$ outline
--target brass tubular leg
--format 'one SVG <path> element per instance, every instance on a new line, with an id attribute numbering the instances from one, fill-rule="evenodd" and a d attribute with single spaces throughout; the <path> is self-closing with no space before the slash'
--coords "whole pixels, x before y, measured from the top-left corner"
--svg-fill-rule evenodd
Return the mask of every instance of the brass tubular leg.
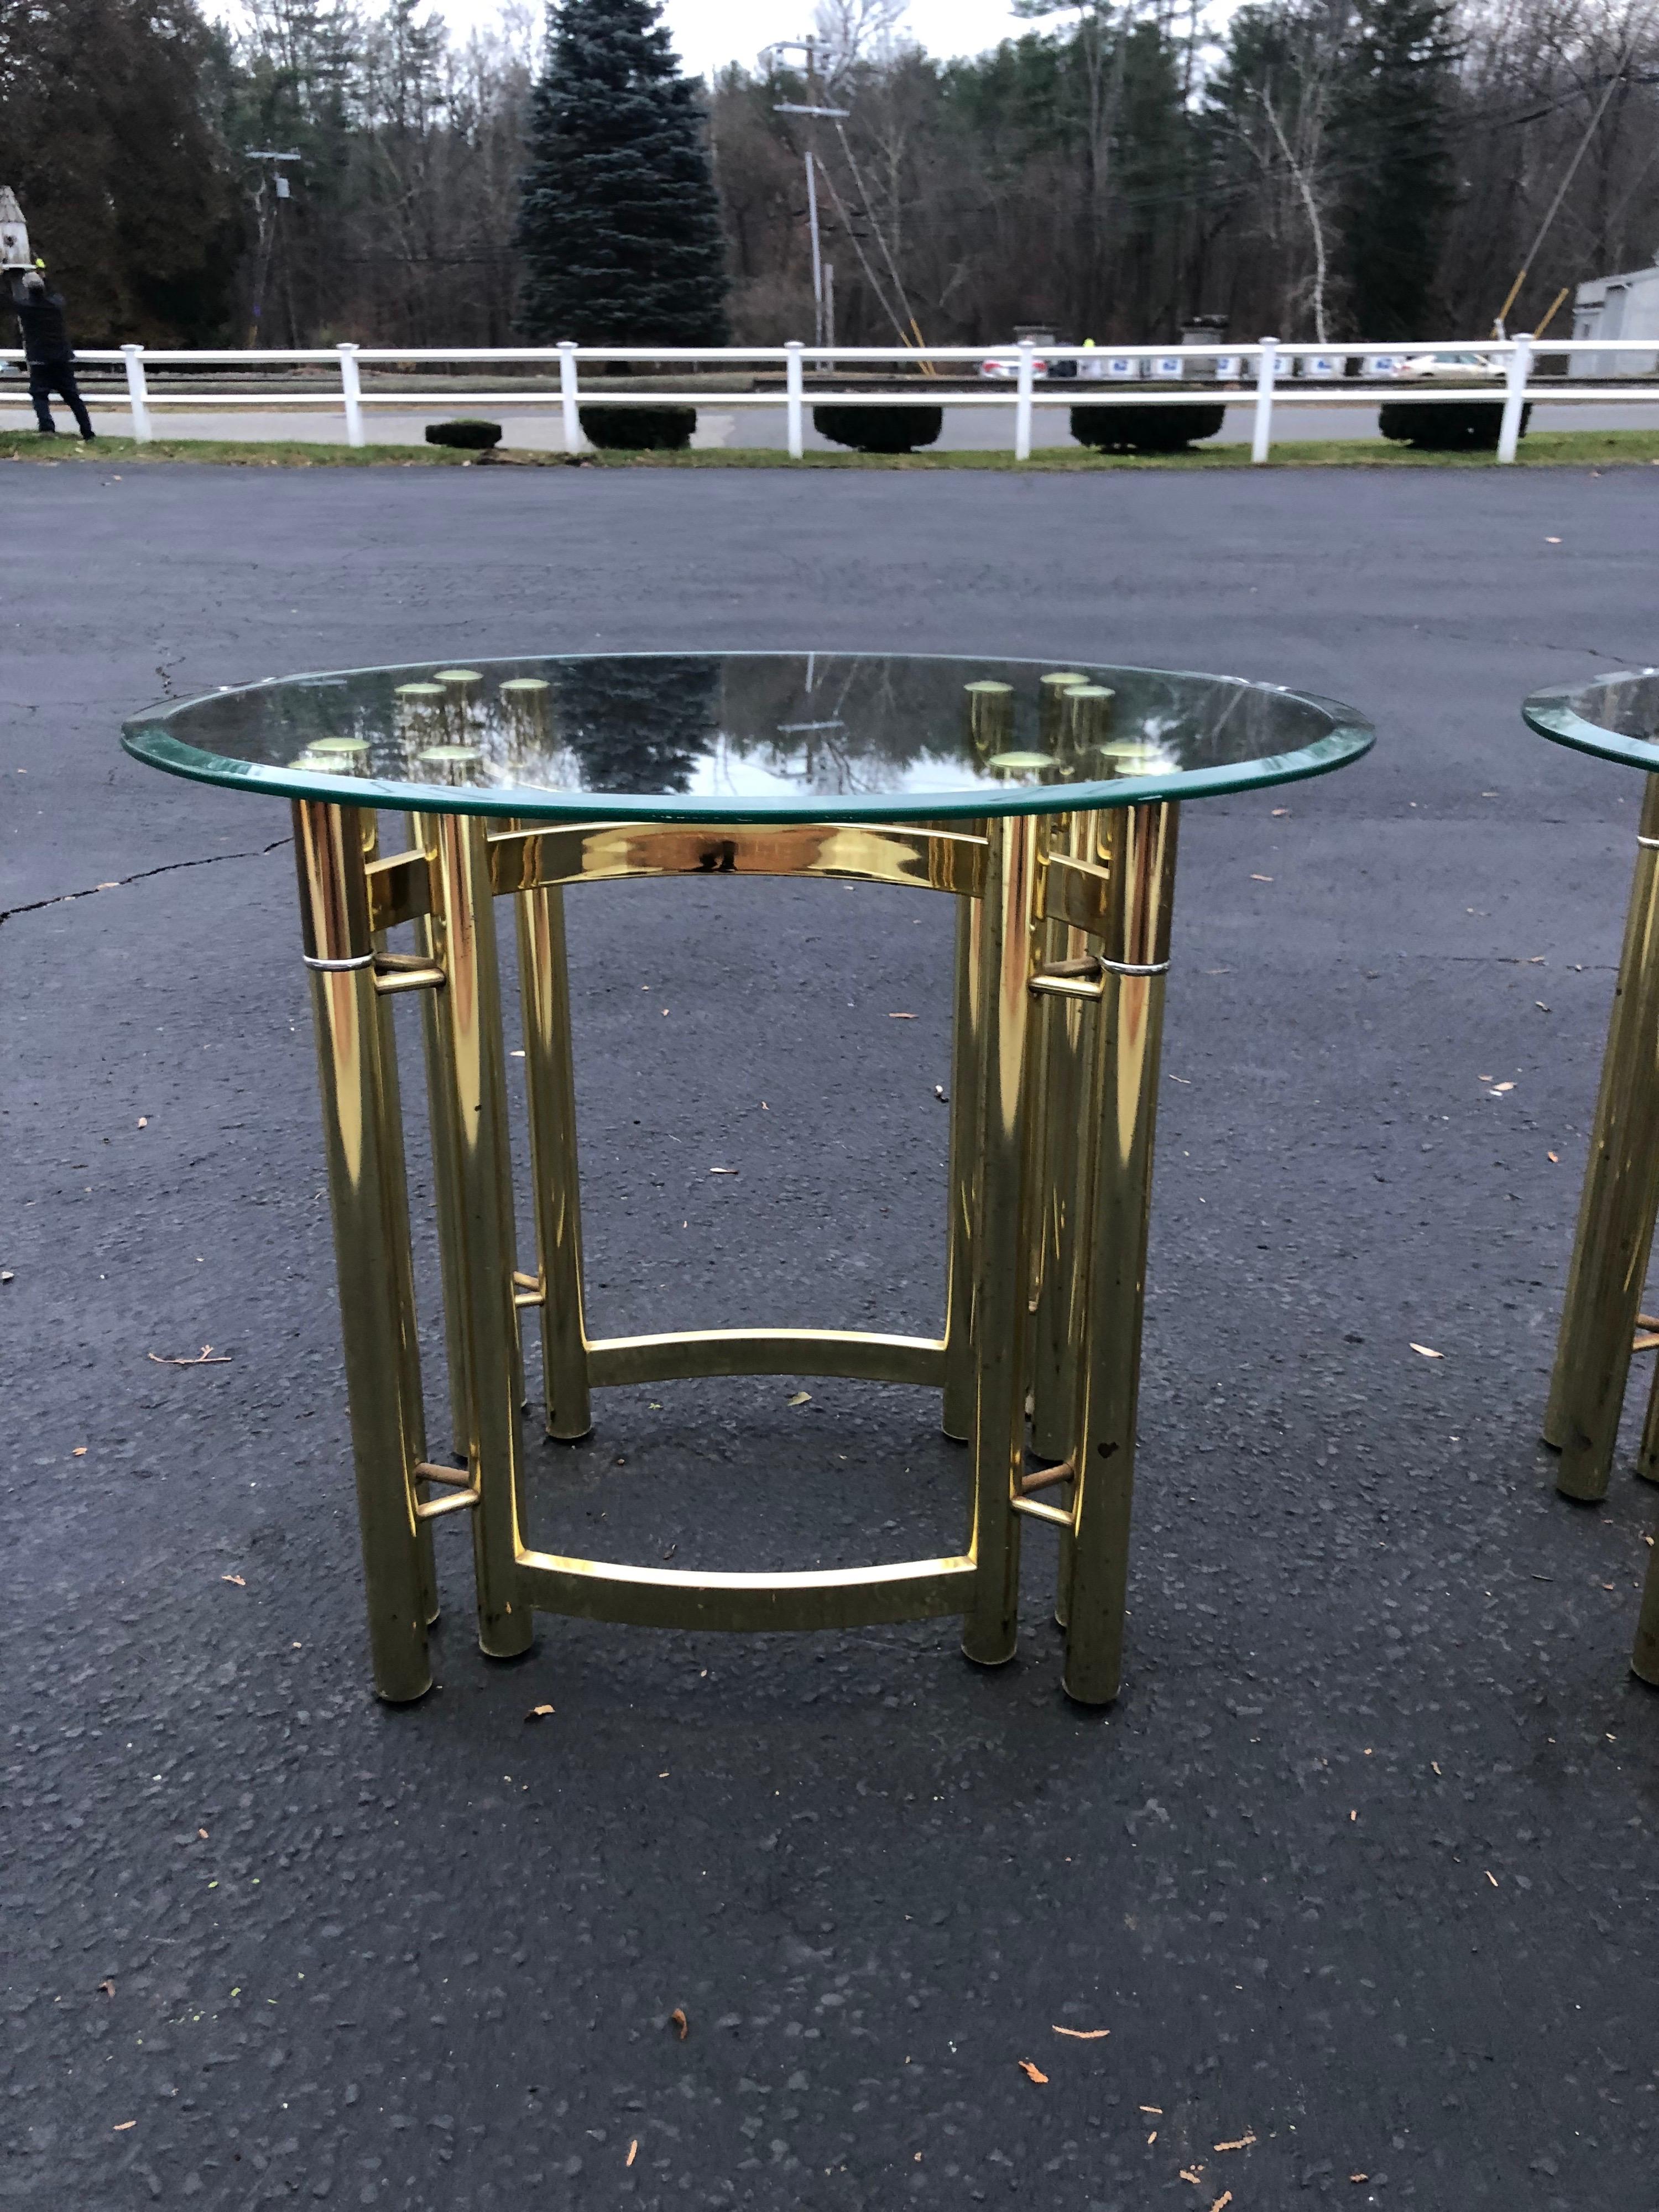
<path id="1" fill-rule="evenodd" d="M 1636 1466 L 1636 1473 L 1646 1481 L 1659 1483 L 1659 1364 L 1654 1370 Z"/>
<path id="2" fill-rule="evenodd" d="M 1659 1687 L 1659 1547 L 1650 1557 L 1631 1668 L 1644 1681 Z"/>
<path id="3" fill-rule="evenodd" d="M 975 1389 L 972 1317 L 974 1225 L 976 1213 L 983 1060 L 981 973 L 982 904 L 977 898 L 960 897 L 957 903 L 952 1063 L 951 1082 L 945 1383 L 941 1427 L 947 1437 L 963 1442 L 972 1434 Z"/>
<path id="4" fill-rule="evenodd" d="M 526 1091 L 538 1257 L 546 1431 L 556 1439 L 573 1440 L 588 1434 L 592 1425 L 585 1328 L 578 1151 L 562 889 L 554 886 L 519 895 L 516 903 L 526 1054 Z"/>
<path id="5" fill-rule="evenodd" d="M 1065 1689 L 1078 1702 L 1100 1705 L 1116 1697 L 1121 1674 L 1164 976 L 1109 974 L 1098 1012 L 1101 1032 L 1093 1061 L 1094 1092 L 1085 1125 L 1095 1155 L 1089 1225 L 1089 1269 L 1077 1464 L 1074 1555 L 1069 1593 Z M 1107 960 L 1139 967 L 1168 961 L 1178 817 L 1175 805 L 1161 803 L 1108 811 L 1102 818 L 1113 885 L 1111 927 L 1103 951 Z"/>
<path id="6" fill-rule="evenodd" d="M 431 1685 L 427 1643 L 430 1571 L 414 1513 L 413 1469 L 422 1455 L 422 1439 L 410 1419 L 419 1402 L 418 1364 L 399 1122 L 387 1081 L 387 1038 L 373 976 L 361 811 L 315 802 L 295 802 L 293 815 L 306 951 L 313 959 L 363 961 L 349 969 L 311 971 L 325 1139 L 335 1236 L 339 1299 L 374 1679 L 379 1695 L 395 1703 L 418 1698 Z"/>
<path id="7" fill-rule="evenodd" d="M 1605 1498 L 1628 1373 L 1632 1343 L 1659 1203 L 1659 849 L 1646 843 L 1639 847 L 1543 1437 L 1561 1453 L 1556 1487 L 1563 1495 L 1589 1502 Z M 1649 776 L 1641 822 L 1642 837 L 1659 840 L 1659 776 Z"/>
<path id="8" fill-rule="evenodd" d="M 1042 1066 L 1039 1187 L 1036 1199 L 1039 1266 L 1033 1369 L 1032 1449 L 1038 1457 L 1059 1462 L 1067 1456 L 1074 1442 L 1078 1382 L 1076 1348 L 1079 1192 L 1081 1152 L 1077 1135 L 1084 1105 L 1085 1025 L 1096 1011 L 1078 1000 L 1047 996 L 1038 1000 L 1035 1016 Z M 1081 957 L 1090 948 L 1083 933 L 1051 921 L 1039 924 L 1040 957 L 1046 964 Z M 1057 818 L 1054 849 L 1083 860 L 1091 857 L 1085 846 L 1098 817 L 1080 814 Z"/>
<path id="9" fill-rule="evenodd" d="M 455 1145 L 453 1204 L 459 1239 L 457 1259 L 459 1352 L 469 1431 L 466 1457 L 481 1501 L 472 1520 L 480 1645 L 488 1656 L 510 1658 L 528 1650 L 533 1636 L 533 1612 L 520 1593 L 518 1570 L 520 1460 L 513 1202 L 496 945 L 484 822 L 476 816 L 423 815 L 422 828 L 434 886 L 434 937 L 447 982 L 434 996 L 442 1024 Z"/>
<path id="10" fill-rule="evenodd" d="M 976 1562 L 973 1602 L 963 1626 L 963 1653 L 981 1665 L 1002 1664 L 1015 1656 L 1020 1526 L 1012 1504 L 1023 1476 L 1030 1321 L 1032 1054 L 1029 1048 L 1033 904 L 1038 826 L 1032 816 L 993 818 L 982 918 L 981 996 L 984 1012 L 980 1202 L 973 1243 L 973 1324 L 976 1383 L 973 1438 L 975 1498 L 972 1547 Z"/>
<path id="11" fill-rule="evenodd" d="M 389 1125 L 399 1133 L 399 1140 L 388 1157 L 393 1217 L 405 1224 L 404 1234 L 398 1239 L 394 1258 L 404 1275 L 397 1291 L 402 1309 L 412 1317 L 417 1314 L 411 1249 L 407 1231 L 409 1207 L 404 1153 L 401 1138 L 403 1121 L 393 1001 L 390 996 L 377 994 L 381 1036 L 380 1048 L 386 1111 Z M 427 1460 L 424 1398 L 416 1327 L 404 1331 L 404 1354 L 400 1374 L 404 1403 L 404 1426 L 418 1464 Z M 421 1558 L 424 1617 L 429 1626 L 440 1613 L 431 1525 L 428 1522 L 416 1521 L 416 1539 Z M 361 812 L 365 862 L 379 856 L 379 826 L 376 811 L 364 808 Z M 377 952 L 386 950 L 385 933 L 376 933 L 371 941 Z M 413 1487 L 417 1502 L 425 1496 L 426 1485 L 417 1481 Z"/>
<path id="12" fill-rule="evenodd" d="M 454 1121 L 455 1085 L 447 1015 L 439 993 L 423 992 L 421 995 L 434 1180 L 434 1192 L 444 1319 L 452 1449 L 457 1457 L 467 1459 L 472 1424 L 466 1402 L 465 1358 L 461 1334 L 463 1245 L 457 1206 L 460 1180 L 458 1139 Z M 416 951 L 425 958 L 440 961 L 441 928 L 430 915 L 415 922 Z"/>

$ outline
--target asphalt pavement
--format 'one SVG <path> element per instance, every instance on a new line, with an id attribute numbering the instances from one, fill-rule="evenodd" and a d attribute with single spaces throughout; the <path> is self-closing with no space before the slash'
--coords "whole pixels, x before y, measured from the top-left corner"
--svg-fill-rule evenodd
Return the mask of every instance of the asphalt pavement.
<path id="1" fill-rule="evenodd" d="M 1537 1438 L 1633 852 L 1638 779 L 1529 737 L 1516 710 L 1532 685 L 1654 658 L 1659 479 L 1648 471 L 1045 477 L 88 469 L 0 471 L 0 959 L 5 1553 L 0 2203 L 83 2212 L 319 2201 L 432 2212 L 673 2206 L 826 2211 L 1024 2202 L 1065 2212 L 1363 2204 L 1652 2212 L 1659 2098 L 1659 1699 L 1626 1672 L 1656 1499 L 1621 1462 L 1602 1508 L 1563 1504 Z M 1164 1059 L 1126 1687 L 1103 1715 L 1064 1700 L 1043 1532 L 1028 1540 L 1019 1661 L 975 1672 L 947 1622 L 838 1636 L 723 1639 L 548 1621 L 523 1662 L 486 1662 L 470 1633 L 465 1536 L 441 1523 L 440 1689 L 398 1711 L 369 1694 L 311 1042 L 283 809 L 161 777 L 118 753 L 118 719 L 145 702 L 276 672 L 446 655 L 724 646 L 997 653 L 1233 671 L 1346 699 L 1379 726 L 1370 758 L 1322 781 L 1187 810 Z M 949 912 L 924 893 L 737 881 L 589 887 L 570 898 L 590 1279 L 601 1329 L 776 1321 L 927 1328 L 940 1300 Z M 602 1394 L 590 1443 L 532 1447 L 534 1526 L 574 1549 L 749 1568 L 896 1557 L 960 1536 L 965 1470 L 924 1394 L 775 1378 Z M 423 1288 L 433 1273 L 420 1146 L 411 1155 Z"/>

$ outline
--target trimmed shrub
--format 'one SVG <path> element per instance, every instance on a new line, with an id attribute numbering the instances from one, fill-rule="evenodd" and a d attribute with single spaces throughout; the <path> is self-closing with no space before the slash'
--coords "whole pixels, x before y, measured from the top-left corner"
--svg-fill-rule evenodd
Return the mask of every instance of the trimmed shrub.
<path id="1" fill-rule="evenodd" d="M 1495 399 L 1489 401 L 1457 401 L 1382 404 L 1379 412 L 1379 431 L 1385 439 L 1407 443 L 1419 450 L 1443 452 L 1495 451 L 1498 443 L 1504 402 Z M 1525 435 L 1531 411 L 1530 403 L 1522 410 L 1521 434 Z"/>
<path id="2" fill-rule="evenodd" d="M 429 424 L 425 428 L 425 441 L 439 446 L 468 450 L 484 451 L 493 449 L 502 439 L 502 426 L 499 423 L 475 418 L 460 418 L 448 422 Z"/>
<path id="3" fill-rule="evenodd" d="M 943 428 L 943 408 L 921 406 L 859 406 L 816 405 L 812 411 L 813 428 L 821 437 L 857 451 L 872 453 L 902 453 L 936 442 Z"/>
<path id="4" fill-rule="evenodd" d="M 1117 406 L 1074 405 L 1070 411 L 1071 434 L 1077 442 L 1107 453 L 1170 453 L 1183 451 L 1194 440 L 1213 436 L 1223 428 L 1225 407 L 1150 404 Z"/>
<path id="5" fill-rule="evenodd" d="M 678 451 L 687 449 L 697 422 L 696 408 L 669 406 L 619 406 L 612 404 L 581 405 L 579 416 L 584 435 L 601 450 L 629 451 Z"/>

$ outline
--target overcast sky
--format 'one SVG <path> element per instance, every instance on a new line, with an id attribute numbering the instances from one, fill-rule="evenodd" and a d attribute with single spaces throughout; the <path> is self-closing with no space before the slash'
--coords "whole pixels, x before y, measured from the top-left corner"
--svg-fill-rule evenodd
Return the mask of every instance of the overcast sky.
<path id="1" fill-rule="evenodd" d="M 811 0 L 667 0 L 665 16 L 686 67 L 702 74 L 734 58 L 751 67 L 757 52 L 773 40 L 800 37 L 811 23 Z M 905 27 L 930 52 L 943 56 L 979 52 L 1030 25 L 1017 23 L 1005 0 L 912 0 Z"/>
<path id="2" fill-rule="evenodd" d="M 683 61 L 690 70 L 703 75 L 732 59 L 751 68 L 761 48 L 774 40 L 799 37 L 811 26 L 812 0 L 668 0 L 664 15 Z M 978 52 L 1030 26 L 1017 22 L 1005 0 L 912 0 L 905 27 L 929 52 L 942 56 Z M 497 14 L 497 0 L 434 0 L 459 31 Z M 234 0 L 222 0 L 213 12 L 231 13 Z"/>

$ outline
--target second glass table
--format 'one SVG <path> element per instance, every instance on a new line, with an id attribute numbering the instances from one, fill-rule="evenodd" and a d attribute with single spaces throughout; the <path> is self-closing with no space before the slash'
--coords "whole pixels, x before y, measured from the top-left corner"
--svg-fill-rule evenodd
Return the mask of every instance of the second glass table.
<path id="1" fill-rule="evenodd" d="M 297 675 L 155 709 L 125 726 L 127 750 L 167 772 L 292 800 L 305 952 L 314 1008 L 374 1683 L 384 1698 L 408 1701 L 429 1687 L 433 1521 L 464 1513 L 471 1525 L 481 1646 L 503 1658 L 529 1648 L 536 1611 L 684 1628 L 819 1628 L 959 1613 L 967 1657 L 993 1666 L 1014 1656 L 1022 1522 L 1059 1528 L 1066 1691 L 1084 1704 L 1108 1703 L 1119 1690 L 1160 1035 L 1181 802 L 1322 774 L 1359 757 L 1373 732 L 1338 703 L 1238 678 L 1080 664 L 803 653 L 562 656 Z M 957 915 L 945 1319 L 936 1338 L 770 1327 L 595 1339 L 586 1330 L 562 893 L 588 881 L 674 874 L 798 876 L 916 887 L 954 897 Z M 972 1496 L 965 1540 L 954 1554 L 844 1570 L 766 1575 L 681 1571 L 555 1555 L 526 1540 L 520 1322 L 540 1317 L 547 1431 L 567 1439 L 588 1432 L 595 1388 L 701 1375 L 826 1375 L 938 1387 L 945 1431 L 969 1444 Z M 428 1456 L 392 1000 L 412 992 L 422 1000 L 456 1467 Z M 495 899 L 516 909 L 537 1264 L 518 1267 Z M 380 812 L 409 817 L 410 848 L 381 850 Z"/>

